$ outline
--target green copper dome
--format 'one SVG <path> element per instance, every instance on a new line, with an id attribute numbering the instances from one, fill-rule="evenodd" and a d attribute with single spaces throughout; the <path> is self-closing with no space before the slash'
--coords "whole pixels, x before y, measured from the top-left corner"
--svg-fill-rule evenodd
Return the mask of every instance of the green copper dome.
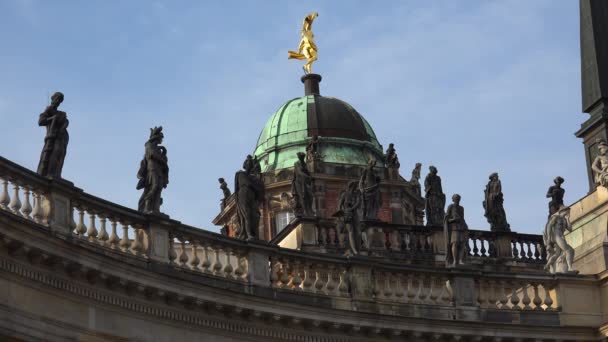
<path id="1" fill-rule="evenodd" d="M 305 152 L 307 144 L 315 136 L 319 137 L 318 149 L 323 161 L 328 163 L 366 165 L 369 159 L 383 160 L 382 147 L 377 140 L 375 134 L 367 121 L 349 104 L 338 99 L 314 94 L 290 100 L 280 107 L 270 118 L 260 134 L 254 154 L 259 158 L 263 172 L 292 167 L 297 160 L 296 153 Z"/>

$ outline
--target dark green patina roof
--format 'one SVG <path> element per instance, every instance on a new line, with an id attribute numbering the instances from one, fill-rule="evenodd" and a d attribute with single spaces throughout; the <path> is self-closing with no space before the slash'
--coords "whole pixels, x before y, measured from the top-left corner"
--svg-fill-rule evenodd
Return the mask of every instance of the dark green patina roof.
<path id="1" fill-rule="evenodd" d="M 311 140 L 314 135 L 318 135 L 320 139 L 320 153 L 323 157 L 323 161 L 330 163 L 365 165 L 370 158 L 382 159 L 382 147 L 377 140 L 375 134 L 367 121 L 349 104 L 339 99 L 317 95 L 310 95 L 293 99 L 280 107 L 270 118 L 261 133 L 254 153 L 260 159 L 263 172 L 292 167 L 297 160 L 296 152 L 305 152 L 307 142 Z"/>

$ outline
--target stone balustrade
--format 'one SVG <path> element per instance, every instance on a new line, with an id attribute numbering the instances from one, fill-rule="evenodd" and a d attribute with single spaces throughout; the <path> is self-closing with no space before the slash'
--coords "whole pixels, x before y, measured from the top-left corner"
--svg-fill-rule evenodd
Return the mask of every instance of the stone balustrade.
<path id="1" fill-rule="evenodd" d="M 457 299 L 463 278 L 470 284 L 475 298 L 473 305 L 483 309 L 555 311 L 559 309 L 556 287 L 560 285 L 542 272 L 525 277 L 491 276 L 478 275 L 476 264 L 499 258 L 512 262 L 537 265 L 532 270 L 537 270 L 546 257 L 541 235 L 537 235 L 469 230 L 469 253 L 471 264 L 464 268 L 451 269 L 441 266 L 445 251 L 443 231 L 441 227 L 395 225 L 373 222 L 363 222 L 362 256 L 346 257 L 341 254 L 348 242 L 344 232 L 338 232 L 332 226 L 315 227 L 316 244 L 325 248 L 334 248 L 339 254 L 323 254 L 290 250 L 263 242 L 241 241 L 184 225 L 165 216 L 146 215 L 85 193 L 68 182 L 44 178 L 5 159 L 0 159 L 0 210 L 13 214 L 41 225 L 54 232 L 74 237 L 73 241 L 95 248 L 102 248 L 125 257 L 138 258 L 167 265 L 174 269 L 244 285 L 270 288 L 275 291 L 341 298 L 356 298 L 381 303 L 404 304 L 420 304 L 451 307 Z M 426 269 L 415 268 L 414 263 L 391 262 L 392 258 L 412 260 L 427 260 Z M 377 260 L 386 260 L 376 265 Z"/>
<path id="2" fill-rule="evenodd" d="M 500 278 L 488 276 L 480 279 L 476 282 L 477 300 L 480 308 L 507 310 L 527 310 L 550 311 L 557 311 L 561 308 L 558 305 L 556 288 L 557 282 L 552 279 L 542 279 L 542 277 L 535 277 L 532 279 L 522 279 L 510 277 L 507 278 L 503 277 Z"/>

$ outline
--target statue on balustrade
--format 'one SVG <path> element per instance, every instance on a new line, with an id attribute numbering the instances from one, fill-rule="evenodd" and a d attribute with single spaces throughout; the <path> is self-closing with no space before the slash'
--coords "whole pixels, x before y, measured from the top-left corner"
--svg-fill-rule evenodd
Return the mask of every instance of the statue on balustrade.
<path id="1" fill-rule="evenodd" d="M 350 250 L 350 254 L 355 255 L 359 253 L 361 244 L 361 232 L 359 216 L 359 209 L 361 205 L 361 194 L 358 189 L 358 185 L 356 181 L 350 181 L 346 189 L 340 196 L 338 206 L 339 211 L 334 215 L 339 217 L 338 223 L 340 232 L 346 230 L 348 238 Z"/>
<path id="2" fill-rule="evenodd" d="M 221 210 L 225 210 L 223 209 L 225 208 L 227 199 L 230 197 L 231 193 L 230 188 L 229 190 L 228 185 L 225 181 L 224 178 L 219 178 L 218 180 L 220 184 L 220 189 L 222 190 L 223 194 L 223 198 L 221 201 Z"/>
<path id="3" fill-rule="evenodd" d="M 309 171 L 305 160 L 306 154 L 302 152 L 297 152 L 298 161 L 294 163 L 294 167 L 292 183 L 292 193 L 295 205 L 294 206 L 295 215 L 310 217 L 314 215 L 313 210 L 313 179 Z"/>
<path id="4" fill-rule="evenodd" d="M 465 263 L 468 240 L 468 226 L 466 223 L 464 216 L 464 209 L 460 204 L 461 196 L 455 193 L 452 197 L 453 203 L 448 206 L 446 214 L 444 218 L 444 232 L 446 244 L 446 264 L 454 266 Z"/>
<path id="5" fill-rule="evenodd" d="M 161 145 L 164 137 L 162 126 L 149 129 L 151 130 L 149 139 L 145 144 L 144 156 L 140 164 L 140 168 L 137 174 L 138 182 L 136 190 L 144 189 L 139 201 L 138 210 L 144 213 L 154 213 L 159 214 L 162 202 L 161 191 L 166 188 L 169 182 L 169 171 L 167 155 L 167 151 L 165 147 Z"/>
<path id="6" fill-rule="evenodd" d="M 595 183 L 600 186 L 608 187 L 608 156 L 605 155 L 608 151 L 608 145 L 605 141 L 601 140 L 598 144 L 598 150 L 599 154 L 594 160 L 591 166 L 594 174 Z"/>
<path id="7" fill-rule="evenodd" d="M 566 241 L 564 235 L 566 231 L 573 231 L 569 220 L 570 208 L 561 205 L 555 213 L 550 216 L 544 230 L 543 237 L 544 242 L 547 252 L 547 262 L 544 269 L 552 273 L 579 273 L 573 269 L 574 250 Z"/>
<path id="8" fill-rule="evenodd" d="M 421 186 L 420 182 L 421 174 L 421 163 L 417 163 L 416 162 L 415 167 L 412 171 L 412 175 L 410 180 L 409 182 L 415 189 L 417 195 L 421 196 Z"/>
<path id="9" fill-rule="evenodd" d="M 396 151 L 396 150 L 393 143 L 390 143 L 388 148 L 386 152 L 386 161 L 387 167 L 395 168 L 399 168 L 400 165 Z"/>
<path id="10" fill-rule="evenodd" d="M 445 215 L 445 210 L 444 212 L 446 198 L 442 190 L 441 178 L 437 175 L 438 171 L 436 167 L 430 165 L 429 169 L 430 173 L 426 176 L 424 184 L 425 186 L 425 207 L 427 222 L 426 221 L 427 226 L 442 226 Z"/>
<path id="11" fill-rule="evenodd" d="M 373 159 L 370 159 L 359 180 L 359 189 L 361 193 L 363 201 L 362 200 L 363 218 L 366 220 L 378 220 L 378 213 L 382 200 L 379 185 L 380 187 L 380 178 L 375 175 L 374 168 L 377 162 Z"/>
<path id="12" fill-rule="evenodd" d="M 235 235 L 237 238 L 249 240 L 257 238 L 258 229 L 260 218 L 259 205 L 263 198 L 264 189 L 263 184 L 259 177 L 252 173 L 254 166 L 253 160 L 251 156 L 247 156 L 246 160 L 243 164 L 243 170 L 236 172 L 235 177 L 235 199 L 238 222 L 238 226 Z"/>
<path id="13" fill-rule="evenodd" d="M 40 158 L 37 173 L 46 177 L 61 178 L 61 175 L 69 139 L 67 128 L 69 124 L 66 113 L 57 109 L 64 100 L 64 95 L 60 92 L 55 92 L 51 98 L 51 104 L 46 108 L 44 112 L 40 114 L 38 124 L 46 127 L 46 133 L 44 141 L 44 146 Z"/>
<path id="14" fill-rule="evenodd" d="M 558 211 L 559 208 L 563 205 L 563 201 L 565 190 L 560 186 L 564 183 L 564 179 L 559 176 L 554 179 L 554 184 L 548 190 L 546 197 L 552 199 L 549 203 L 549 217 Z"/>
<path id="15" fill-rule="evenodd" d="M 489 181 L 485 189 L 485 199 L 483 202 L 483 206 L 485 210 L 484 216 L 486 217 L 491 226 L 491 231 L 510 231 L 510 226 L 507 222 L 506 214 L 503 205 L 504 202 L 501 184 L 497 173 L 492 173 L 489 177 Z"/>

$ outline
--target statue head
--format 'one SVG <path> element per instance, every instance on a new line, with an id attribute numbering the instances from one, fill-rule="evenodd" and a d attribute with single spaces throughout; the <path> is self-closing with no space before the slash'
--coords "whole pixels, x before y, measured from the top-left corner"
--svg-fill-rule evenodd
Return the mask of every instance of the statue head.
<path id="1" fill-rule="evenodd" d="M 389 149 L 393 149 L 394 147 L 394 143 L 389 143 Z"/>
<path id="2" fill-rule="evenodd" d="M 298 152 L 297 155 L 298 159 L 302 162 L 304 162 L 304 157 L 305 159 L 306 154 L 302 152 Z"/>
<path id="3" fill-rule="evenodd" d="M 598 148 L 600 155 L 605 155 L 608 150 L 608 144 L 603 140 L 601 140 L 598 145 Z"/>
<path id="4" fill-rule="evenodd" d="M 498 173 L 495 172 L 493 173 L 489 176 L 489 179 L 493 181 L 498 180 L 499 176 L 498 178 Z"/>
<path id="5" fill-rule="evenodd" d="M 461 199 L 461 196 L 458 194 L 454 194 L 452 197 L 453 204 L 454 203 L 458 205 Z"/>
<path id="6" fill-rule="evenodd" d="M 348 190 L 351 192 L 353 192 L 357 190 L 358 186 L 358 182 L 356 181 L 350 181 L 348 184 Z"/>
<path id="7" fill-rule="evenodd" d="M 429 170 L 431 174 L 435 175 L 439 172 L 438 171 L 436 167 L 431 165 L 430 167 L 429 165 Z"/>
<path id="8" fill-rule="evenodd" d="M 55 107 L 56 108 L 63 102 L 64 98 L 64 97 L 63 93 L 59 92 L 55 92 L 51 97 L 51 106 Z"/>
<path id="9" fill-rule="evenodd" d="M 565 179 L 560 176 L 557 176 L 554 180 L 554 185 L 555 183 L 558 187 L 559 186 L 564 183 Z"/>
<path id="10" fill-rule="evenodd" d="M 254 165 L 253 162 L 253 158 L 251 155 L 247 155 L 246 159 L 243 164 L 243 169 L 248 173 L 250 173 L 253 169 Z"/>
<path id="11" fill-rule="evenodd" d="M 164 135 L 162 132 L 162 126 L 157 126 L 159 127 L 150 128 L 150 133 L 149 142 L 155 142 L 159 144 L 161 144 L 163 140 L 164 136 Z"/>
<path id="12" fill-rule="evenodd" d="M 219 178 L 218 180 L 220 184 L 224 183 L 225 182 L 224 178 Z"/>
<path id="13" fill-rule="evenodd" d="M 372 168 L 375 167 L 376 163 L 376 160 L 374 159 L 370 159 L 368 162 L 368 166 Z"/>

